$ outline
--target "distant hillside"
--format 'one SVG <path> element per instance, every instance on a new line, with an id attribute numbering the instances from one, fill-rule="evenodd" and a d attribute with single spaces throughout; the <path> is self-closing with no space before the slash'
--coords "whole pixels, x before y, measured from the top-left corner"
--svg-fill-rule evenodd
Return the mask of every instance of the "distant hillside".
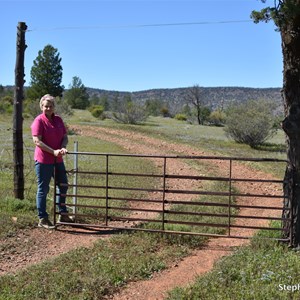
<path id="1" fill-rule="evenodd" d="M 208 107 L 213 110 L 220 107 L 226 108 L 229 104 L 237 102 L 237 103 L 249 100 L 270 100 L 277 104 L 277 113 L 283 113 L 283 106 L 281 97 L 280 88 L 259 88 L 237 87 L 201 87 L 203 99 Z M 118 96 L 121 100 L 126 95 L 131 95 L 132 100 L 143 103 L 148 100 L 161 100 L 167 103 L 171 112 L 175 112 L 181 109 L 181 108 L 185 103 L 185 96 L 190 87 L 182 88 L 160 89 L 153 89 L 134 92 L 130 93 L 130 92 L 115 91 L 92 88 L 86 88 L 90 96 L 102 97 L 105 96 L 111 101 Z M 5 90 L 13 90 L 14 86 L 5 86 Z"/>
<path id="2" fill-rule="evenodd" d="M 280 92 L 280 88 L 258 88 L 236 87 L 201 87 L 202 91 L 203 99 L 207 105 L 213 110 L 222 106 L 226 108 L 229 104 L 237 102 L 243 102 L 249 100 L 271 100 L 278 105 L 277 112 L 283 112 L 283 106 Z M 87 88 L 90 96 L 95 96 L 99 97 L 106 96 L 110 101 L 117 96 L 121 98 L 129 94 L 132 96 L 132 100 L 143 103 L 147 100 L 159 99 L 164 101 L 169 104 L 169 107 L 175 110 L 185 104 L 185 96 L 189 88 L 158 89 L 154 89 L 128 93 L 130 92 L 125 92 L 111 91 L 91 88 Z"/>

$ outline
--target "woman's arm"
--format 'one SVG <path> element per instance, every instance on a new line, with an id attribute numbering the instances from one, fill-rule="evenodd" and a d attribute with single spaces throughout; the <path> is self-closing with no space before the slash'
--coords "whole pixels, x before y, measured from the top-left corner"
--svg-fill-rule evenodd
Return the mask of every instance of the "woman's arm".
<path id="1" fill-rule="evenodd" d="M 57 157 L 58 156 L 65 154 L 66 152 L 61 149 L 53 149 L 47 145 L 41 140 L 41 136 L 33 136 L 33 141 L 36 146 L 49 153 L 52 154 Z"/>
<path id="2" fill-rule="evenodd" d="M 61 148 L 66 148 L 66 147 L 68 143 L 68 137 L 66 133 L 63 137 L 62 143 L 61 144 Z"/>

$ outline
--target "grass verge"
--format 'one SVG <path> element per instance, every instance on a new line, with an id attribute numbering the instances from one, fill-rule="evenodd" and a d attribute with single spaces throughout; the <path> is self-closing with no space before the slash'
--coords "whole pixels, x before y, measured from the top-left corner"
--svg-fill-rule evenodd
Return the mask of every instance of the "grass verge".
<path id="1" fill-rule="evenodd" d="M 290 250 L 285 244 L 279 243 L 273 240 L 267 240 L 266 237 L 271 238 L 279 237 L 277 233 L 270 233 L 270 231 L 260 231 L 252 240 L 250 245 L 239 249 L 232 255 L 225 257 L 217 262 L 213 270 L 205 275 L 198 278 L 194 284 L 187 288 L 177 288 L 169 293 L 168 300 L 183 299 L 188 300 L 205 299 L 209 300 L 224 299 L 243 299 L 247 300 L 262 299 L 299 299 L 300 295 L 300 289 L 299 285 L 300 279 L 300 266 L 299 253 Z M 274 222 L 272 226 L 277 227 L 281 225 Z"/>
<path id="2" fill-rule="evenodd" d="M 0 277 L 0 299 L 9 299 L 13 300 L 22 299 L 45 299 L 49 300 L 53 299 L 100 299 L 105 295 L 112 294 L 119 288 L 129 281 L 150 278 L 153 273 L 166 268 L 168 264 L 187 254 L 188 250 L 187 246 L 176 244 L 170 244 L 165 238 L 158 235 L 143 233 L 136 233 L 134 234 L 127 234 L 117 235 L 108 240 L 100 240 L 90 249 L 82 248 L 74 250 L 45 263 L 30 267 L 16 275 L 8 275 Z"/>

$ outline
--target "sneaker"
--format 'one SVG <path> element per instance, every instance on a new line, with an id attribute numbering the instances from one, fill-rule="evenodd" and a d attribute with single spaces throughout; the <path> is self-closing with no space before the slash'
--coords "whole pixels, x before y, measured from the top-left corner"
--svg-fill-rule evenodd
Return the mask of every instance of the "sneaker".
<path id="1" fill-rule="evenodd" d="M 67 223 L 74 223 L 74 219 L 65 214 L 61 214 L 60 216 L 59 214 L 58 221 L 58 222 Z"/>
<path id="2" fill-rule="evenodd" d="M 55 229 L 55 227 L 48 218 L 43 218 L 39 219 L 38 227 L 44 228 L 47 229 Z"/>

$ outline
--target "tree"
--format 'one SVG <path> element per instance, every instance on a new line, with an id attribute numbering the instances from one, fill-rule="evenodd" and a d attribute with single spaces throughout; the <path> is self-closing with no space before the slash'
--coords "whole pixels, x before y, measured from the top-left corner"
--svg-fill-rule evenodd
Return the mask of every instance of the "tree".
<path id="1" fill-rule="evenodd" d="M 238 143 L 243 143 L 248 145 L 253 148 L 257 147 L 257 146 L 262 144 L 276 132 L 274 126 L 274 122 L 273 109 L 271 104 L 267 102 L 263 101 L 256 100 L 251 100 L 244 103 L 236 104 L 233 106 L 228 108 L 227 113 L 226 125 L 225 132 Z"/>
<path id="2" fill-rule="evenodd" d="M 113 112 L 113 119 L 117 122 L 123 123 L 126 124 L 138 124 L 146 120 L 148 116 L 146 112 L 146 108 L 141 105 L 137 103 L 133 102 L 130 95 L 126 95 L 121 103 L 121 100 L 120 102 L 117 111 Z"/>
<path id="3" fill-rule="evenodd" d="M 198 110 L 196 110 L 197 114 L 197 116 L 200 115 L 201 123 L 201 125 L 204 125 L 207 121 L 208 120 L 211 113 L 211 112 L 210 108 L 206 106 L 202 106 L 199 110 L 199 113 Z M 193 113 L 193 110 L 192 111 Z"/>
<path id="4" fill-rule="evenodd" d="M 63 72 L 62 72 L 61 59 L 57 49 L 50 45 L 46 45 L 43 50 L 40 50 L 37 57 L 34 61 L 30 72 L 31 78 L 30 87 L 27 92 L 27 97 L 33 100 L 37 99 L 46 94 L 50 94 L 55 97 L 61 97 L 64 89 L 64 85 L 61 85 Z"/>
<path id="5" fill-rule="evenodd" d="M 69 86 L 69 90 L 67 90 L 64 94 L 64 98 L 67 102 L 72 108 L 81 109 L 86 109 L 90 104 L 89 99 L 89 95 L 86 88 L 79 77 L 75 76 L 74 76 L 72 80 L 72 82 Z"/>
<path id="6" fill-rule="evenodd" d="M 207 108 L 205 108 L 202 95 L 202 92 L 199 86 L 200 85 L 194 85 L 194 86 L 190 88 L 185 96 L 185 98 L 186 102 L 190 104 L 194 107 L 196 114 L 197 121 L 199 125 L 204 124 L 204 119 L 206 115 L 207 118 Z"/>
<path id="7" fill-rule="evenodd" d="M 282 123 L 282 127 L 286 134 L 287 148 L 287 165 L 285 175 L 284 193 L 285 197 L 283 217 L 286 219 L 283 225 L 286 231 L 284 236 L 290 239 L 291 246 L 296 247 L 300 246 L 300 159 L 300 87 L 300 0 L 274 0 L 273 6 L 264 8 L 260 11 L 253 11 L 251 16 L 256 23 L 262 21 L 266 22 L 273 20 L 281 36 L 281 42 L 283 57 L 283 81 L 282 96 L 284 104 L 285 118 Z M 288 222 L 290 217 L 293 218 L 292 222 Z M 261 0 L 264 4 L 267 0 Z"/>
<path id="8" fill-rule="evenodd" d="M 104 109 L 104 111 L 108 111 L 110 109 L 110 105 L 109 100 L 107 95 L 103 95 L 100 97 L 96 95 L 98 94 L 94 94 L 89 98 L 90 106 L 95 105 L 101 105 Z"/>
<path id="9" fill-rule="evenodd" d="M 104 95 L 106 96 L 101 96 L 100 98 L 99 105 L 103 106 L 104 110 L 104 111 L 108 111 L 110 108 L 109 99 L 108 101 L 108 96 Z"/>
<path id="10" fill-rule="evenodd" d="M 160 99 L 147 99 L 145 103 L 146 109 L 148 114 L 152 116 L 159 116 L 161 114 L 161 110 L 164 105 L 164 102 Z"/>

